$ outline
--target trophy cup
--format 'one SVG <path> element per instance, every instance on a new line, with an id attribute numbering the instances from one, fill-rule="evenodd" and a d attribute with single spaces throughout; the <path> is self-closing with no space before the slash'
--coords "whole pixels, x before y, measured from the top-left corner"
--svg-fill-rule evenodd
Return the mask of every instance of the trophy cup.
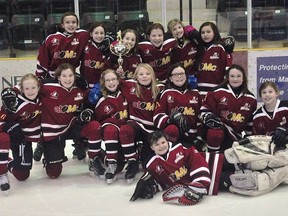
<path id="1" fill-rule="evenodd" d="M 117 33 L 117 41 L 116 41 L 110 45 L 110 48 L 111 52 L 117 56 L 118 56 L 118 60 L 117 61 L 119 66 L 118 69 L 123 69 L 122 67 L 123 63 L 123 59 L 122 56 L 128 53 L 130 49 L 123 44 L 121 35 L 121 31 L 120 29 Z"/>

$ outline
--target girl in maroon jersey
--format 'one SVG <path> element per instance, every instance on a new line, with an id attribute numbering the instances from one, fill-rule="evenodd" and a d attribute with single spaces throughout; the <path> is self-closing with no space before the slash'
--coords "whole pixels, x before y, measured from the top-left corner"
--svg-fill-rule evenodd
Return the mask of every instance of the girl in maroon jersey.
<path id="1" fill-rule="evenodd" d="M 55 79 L 51 80 L 44 80 L 44 83 L 41 88 L 40 94 L 42 102 L 42 110 L 41 123 L 43 135 L 44 161 L 47 175 L 53 179 L 59 177 L 62 171 L 62 163 L 67 160 L 64 150 L 65 148 L 65 141 L 68 139 L 73 139 L 86 138 L 88 141 L 88 145 L 89 149 L 88 154 L 89 158 L 93 159 L 93 150 L 97 144 L 97 139 L 101 134 L 101 125 L 96 121 L 92 120 L 94 115 L 93 111 L 89 109 L 85 109 L 82 107 L 86 100 L 88 92 L 88 84 L 85 89 L 77 87 L 75 83 L 76 77 L 75 67 L 67 63 L 64 63 L 57 68 L 55 72 Z M 89 162 L 89 168 L 91 168 L 91 164 Z"/>
<path id="2" fill-rule="evenodd" d="M 41 110 L 40 108 L 41 104 L 38 97 L 40 86 L 38 78 L 32 74 L 26 74 L 21 78 L 20 85 L 21 93 L 17 94 L 13 89 L 9 88 L 3 90 L 1 94 L 3 105 L 1 112 L 0 129 L 0 186 L 3 191 L 10 189 L 7 173 L 7 167 L 18 181 L 23 181 L 29 178 L 31 167 L 32 169 L 32 142 L 36 142 L 40 140 L 40 118 Z M 13 159 L 8 162 L 9 147 L 12 150 Z"/>
<path id="3" fill-rule="evenodd" d="M 121 90 L 128 103 L 129 119 L 126 124 L 122 125 L 120 129 L 120 135 L 119 135 L 121 144 L 125 159 L 128 163 L 127 171 L 125 177 L 129 182 L 133 179 L 139 170 L 138 163 L 138 155 L 139 145 L 139 140 L 143 141 L 143 147 L 141 151 L 141 159 L 144 159 L 150 151 L 149 147 L 146 142 L 147 134 L 153 132 L 155 128 L 153 122 L 153 114 L 155 109 L 157 105 L 156 101 L 161 88 L 163 88 L 163 84 L 157 84 L 154 71 L 150 65 L 146 63 L 139 63 L 134 73 L 135 79 L 123 80 L 120 85 Z"/>
<path id="4" fill-rule="evenodd" d="M 285 148 L 287 143 L 287 139 L 286 138 L 288 134 L 288 123 L 287 119 L 288 113 L 288 101 L 282 101 L 278 98 L 280 94 L 279 90 L 275 82 L 268 81 L 261 84 L 259 88 L 259 95 L 264 103 L 254 114 L 253 121 L 253 134 L 260 135 L 268 135 L 272 136 L 272 139 L 276 145 L 280 148 Z"/>
<path id="5" fill-rule="evenodd" d="M 76 68 L 80 65 L 80 60 L 86 44 L 89 38 L 89 34 L 86 30 L 78 29 L 79 20 L 76 14 L 72 12 L 67 12 L 62 16 L 61 21 L 61 28 L 57 33 L 48 35 L 44 42 L 42 44 L 39 49 L 37 60 L 37 64 L 36 75 L 42 79 L 48 77 L 54 77 L 54 72 L 58 66 L 64 63 L 69 63 Z"/>
<path id="6" fill-rule="evenodd" d="M 222 45 L 222 40 L 217 27 L 213 22 L 205 22 L 200 26 L 199 30 L 201 37 L 198 47 L 197 52 L 197 56 L 195 64 L 196 70 L 196 76 L 198 83 L 198 89 L 203 97 L 207 94 L 207 92 L 211 91 L 218 85 L 224 81 L 225 73 L 228 67 L 232 65 L 232 56 L 226 51 Z"/>
<path id="7" fill-rule="evenodd" d="M 149 63 L 153 68 L 155 72 L 156 77 L 158 81 L 166 81 L 167 77 L 167 72 L 171 65 L 171 60 L 172 50 L 176 47 L 177 43 L 175 39 L 171 38 L 164 40 L 164 32 L 165 34 L 164 27 L 159 23 L 153 23 L 148 27 L 147 32 L 147 37 L 148 41 L 144 41 L 139 43 L 138 47 L 139 49 L 139 53 L 144 63 Z"/>
<path id="8" fill-rule="evenodd" d="M 179 63 L 176 63 L 169 69 L 168 74 L 168 78 L 165 85 L 165 90 L 161 93 L 159 101 L 159 105 L 156 109 L 154 113 L 154 123 L 157 128 L 163 129 L 168 136 L 170 141 L 174 142 L 178 141 L 191 146 L 192 142 L 199 133 L 200 121 L 198 118 L 200 112 L 201 102 L 201 97 L 197 89 L 191 89 L 188 83 L 187 79 L 188 75 L 184 68 L 183 64 Z"/>
<path id="9" fill-rule="evenodd" d="M 208 150 L 213 151 L 229 149 L 234 141 L 242 138 L 242 134 L 251 135 L 252 133 L 252 124 L 253 112 L 256 110 L 257 102 L 253 94 L 248 90 L 246 73 L 243 67 L 239 65 L 233 64 L 228 70 L 226 74 L 226 78 L 223 83 L 216 88 L 213 92 L 208 92 L 208 93 L 203 102 L 201 109 L 200 108 L 201 114 L 200 119 L 203 121 L 204 125 L 207 129 L 207 133 L 204 135 L 207 140 Z"/>
<path id="10" fill-rule="evenodd" d="M 90 39 L 85 47 L 83 55 L 81 59 L 81 63 L 80 72 L 88 82 L 90 88 L 92 88 L 94 84 L 99 82 L 100 76 L 102 72 L 106 69 L 110 67 L 109 47 L 114 38 L 106 35 L 106 28 L 104 24 L 100 22 L 95 22 L 90 25 L 89 30 L 90 35 Z"/>
<path id="11" fill-rule="evenodd" d="M 131 29 L 126 29 L 126 30 L 122 32 L 121 36 L 122 40 L 122 42 L 129 50 L 129 52 L 122 56 L 123 60 L 123 64 L 121 69 L 121 66 L 120 68 L 117 59 L 118 61 L 118 56 L 112 55 L 111 58 L 112 64 L 112 68 L 116 70 L 116 71 L 120 76 L 121 78 L 130 79 L 128 78 L 133 78 L 133 75 L 138 64 L 142 62 L 140 55 L 138 53 L 138 34 L 135 30 Z M 113 44 L 115 46 L 118 41 L 115 41 Z"/>

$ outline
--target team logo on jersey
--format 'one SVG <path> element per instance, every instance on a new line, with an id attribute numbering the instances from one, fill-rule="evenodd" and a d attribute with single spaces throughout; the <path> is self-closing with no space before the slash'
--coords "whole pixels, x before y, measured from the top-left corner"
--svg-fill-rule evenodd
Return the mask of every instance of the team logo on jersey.
<path id="1" fill-rule="evenodd" d="M 55 91 L 51 93 L 50 96 L 51 99 L 58 99 L 59 95 L 58 92 Z"/>
<path id="2" fill-rule="evenodd" d="M 184 176 L 186 175 L 188 171 L 186 167 L 184 166 L 183 166 L 178 169 L 180 170 L 176 170 L 173 174 L 172 172 L 169 177 L 173 182 L 178 181 Z"/>
<path id="3" fill-rule="evenodd" d="M 149 49 L 146 49 L 144 53 L 146 56 L 150 56 L 151 54 Z"/>
<path id="4" fill-rule="evenodd" d="M 132 87 L 130 90 L 130 94 L 135 95 L 136 95 L 136 91 L 135 87 Z"/>
<path id="5" fill-rule="evenodd" d="M 227 105 L 228 99 L 226 97 L 222 97 L 220 100 L 220 104 Z"/>
<path id="6" fill-rule="evenodd" d="M 108 114 L 113 110 L 111 106 L 110 105 L 106 105 L 104 108 L 104 112 Z"/>
<path id="7" fill-rule="evenodd" d="M 85 46 L 84 53 L 89 53 L 90 49 L 88 46 Z"/>
<path id="8" fill-rule="evenodd" d="M 197 50 L 193 47 L 192 46 L 188 53 L 188 55 L 191 55 L 197 52 Z"/>
<path id="9" fill-rule="evenodd" d="M 174 97 L 170 95 L 168 95 L 167 100 L 168 103 L 174 103 Z"/>
<path id="10" fill-rule="evenodd" d="M 211 57 L 210 55 L 210 59 L 219 59 L 219 54 L 216 52 L 215 51 Z"/>
<path id="11" fill-rule="evenodd" d="M 73 42 L 72 40 L 71 45 L 78 45 L 79 43 L 79 39 L 77 38 L 73 38 Z"/>
<path id="12" fill-rule="evenodd" d="M 83 98 L 83 93 L 78 92 L 76 96 L 75 98 L 74 96 L 74 101 L 82 100 Z"/>
<path id="13" fill-rule="evenodd" d="M 176 164 L 182 159 L 184 158 L 183 152 L 180 152 L 176 154 L 176 157 L 174 161 Z"/>
<path id="14" fill-rule="evenodd" d="M 189 100 L 189 103 L 192 104 L 197 104 L 198 102 L 198 97 L 193 96 L 192 100 Z"/>
<path id="15" fill-rule="evenodd" d="M 159 174 L 157 175 L 159 175 L 164 171 L 162 166 L 161 165 L 157 165 L 155 169 L 155 172 Z"/>
<path id="16" fill-rule="evenodd" d="M 52 45 L 53 46 L 59 45 L 59 39 L 55 38 L 51 41 Z"/>
<path id="17" fill-rule="evenodd" d="M 245 103 L 245 105 L 240 108 L 240 110 L 244 110 L 249 111 L 250 109 L 250 104 L 249 103 Z"/>
<path id="18" fill-rule="evenodd" d="M 280 124 L 282 126 L 286 124 L 287 122 L 286 118 L 287 117 L 283 116 L 281 121 Z"/>

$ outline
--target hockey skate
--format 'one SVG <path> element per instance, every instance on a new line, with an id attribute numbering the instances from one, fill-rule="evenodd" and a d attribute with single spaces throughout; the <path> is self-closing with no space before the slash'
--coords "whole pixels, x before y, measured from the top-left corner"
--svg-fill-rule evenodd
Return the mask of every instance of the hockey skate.
<path id="1" fill-rule="evenodd" d="M 132 183 L 136 175 L 139 171 L 138 161 L 132 160 L 130 161 L 128 161 L 127 171 L 126 171 L 125 175 L 125 179 L 127 179 L 127 183 L 129 184 Z"/>
<path id="2" fill-rule="evenodd" d="M 76 143 L 71 145 L 75 148 L 72 153 L 73 155 L 72 159 L 73 158 L 74 159 L 78 159 L 80 161 L 85 159 L 86 157 L 86 150 L 83 144 L 81 143 Z"/>
<path id="3" fill-rule="evenodd" d="M 101 178 L 104 178 L 105 169 L 104 169 L 102 164 L 99 158 L 100 157 L 95 156 L 97 157 L 93 157 L 95 158 L 89 160 L 89 170 L 95 172 L 93 173 Z"/>
<path id="4" fill-rule="evenodd" d="M 117 180 L 117 172 L 116 174 L 117 167 L 117 163 L 115 162 L 108 162 L 108 165 L 105 176 L 106 180 L 107 183 L 110 184 L 111 184 Z"/>
<path id="5" fill-rule="evenodd" d="M 38 142 L 36 147 L 33 153 L 33 159 L 38 162 L 40 161 L 43 153 L 43 146 L 42 142 Z"/>
<path id="6" fill-rule="evenodd" d="M 0 187 L 1 191 L 5 192 L 6 194 L 7 196 L 8 194 L 8 190 L 10 189 L 10 185 L 8 177 L 8 174 L 6 173 L 1 175 L 0 176 Z"/>

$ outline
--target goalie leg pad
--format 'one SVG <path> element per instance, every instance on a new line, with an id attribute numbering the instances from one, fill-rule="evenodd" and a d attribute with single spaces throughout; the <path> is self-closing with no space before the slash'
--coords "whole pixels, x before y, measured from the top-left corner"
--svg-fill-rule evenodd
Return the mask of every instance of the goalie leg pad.
<path id="1" fill-rule="evenodd" d="M 286 167 L 282 167 L 273 169 L 268 168 L 261 171 L 244 170 L 236 171 L 234 175 L 233 173 L 230 177 L 232 184 L 232 186 L 228 189 L 232 192 L 244 195 L 255 196 L 267 193 L 274 189 L 275 188 L 280 184 L 283 182 L 287 181 L 288 177 L 288 166 L 284 166 Z"/>

